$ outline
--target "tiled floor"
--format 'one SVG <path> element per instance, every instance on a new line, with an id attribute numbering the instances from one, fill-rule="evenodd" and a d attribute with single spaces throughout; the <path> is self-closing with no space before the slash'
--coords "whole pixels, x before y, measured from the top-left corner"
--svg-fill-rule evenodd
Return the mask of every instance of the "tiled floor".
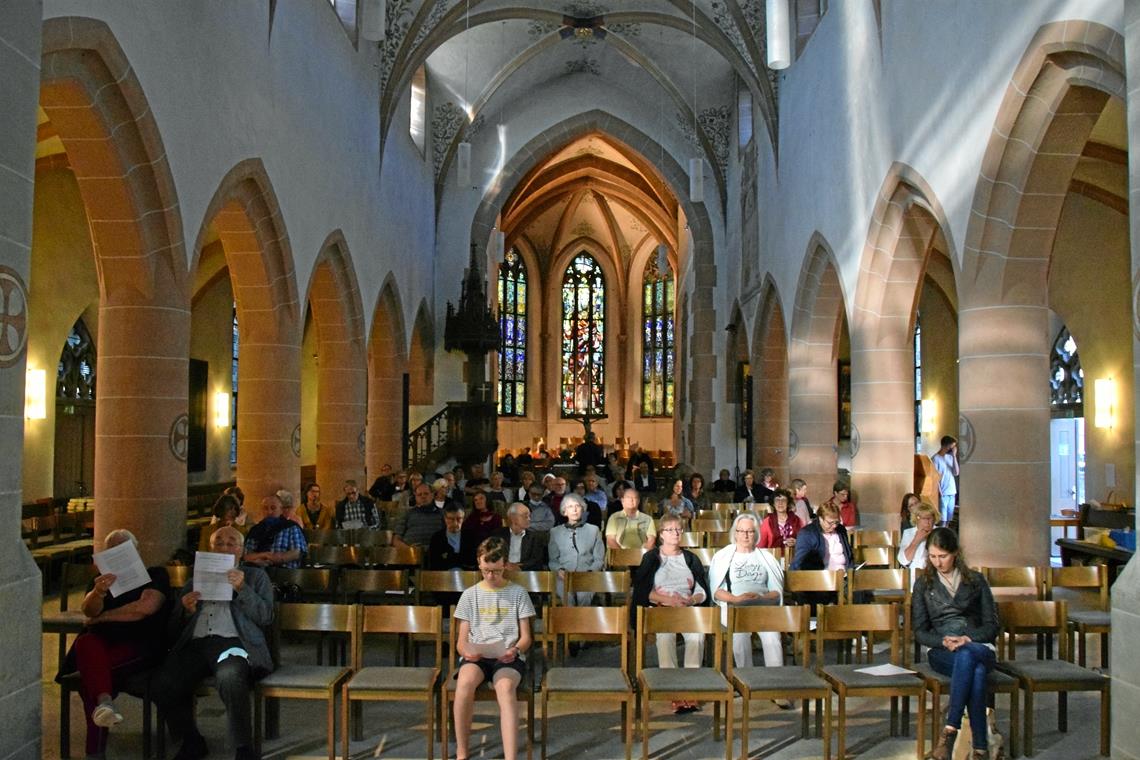
<path id="1" fill-rule="evenodd" d="M 579 708 L 552 713 L 548 753 L 551 760 L 600 760 L 624 757 L 619 730 L 619 713 L 584 704 Z M 424 710 L 411 704 L 381 703 L 364 706 L 365 740 L 351 743 L 352 758 L 425 759 Z M 1076 693 L 1069 698 L 1070 731 L 1063 735 L 1056 730 L 1057 699 L 1048 695 L 1037 700 L 1037 756 L 1045 760 L 1074 760 L 1097 757 L 1099 707 L 1095 697 Z M 712 760 L 726 756 L 723 742 L 713 742 L 710 732 L 711 708 L 690 716 L 673 716 L 665 703 L 654 707 L 650 751 L 653 758 Z M 782 760 L 823 757 L 821 739 L 799 740 L 799 710 L 780 710 L 770 703 L 753 704 L 749 756 Z M 887 700 L 849 700 L 848 757 L 889 760 L 915 757 L 914 737 L 889 737 Z M 281 709 L 282 738 L 266 743 L 265 760 L 325 757 L 324 704 L 316 702 L 284 701 Z M 44 639 L 44 759 L 59 759 L 59 691 L 52 679 L 56 664 L 55 636 Z M 118 702 L 126 720 L 112 732 L 107 758 L 142 758 L 141 703 L 131 697 L 121 697 Z M 210 758 L 231 758 L 234 752 L 225 746 L 225 715 L 220 701 L 212 693 L 198 702 L 199 725 L 211 748 Z M 492 704 L 478 706 L 470 753 L 473 758 L 501 758 L 497 712 Z M 73 696 L 71 733 L 72 757 L 82 757 L 84 728 L 80 700 Z M 602 662 L 608 653 L 602 648 L 585 650 L 572 664 Z M 999 727 L 1006 733 L 1008 713 L 1004 696 L 998 701 Z M 1099 649 L 1091 636 L 1090 661 L 1099 663 Z M 640 737 L 635 734 L 634 757 L 640 757 Z M 298 658 L 312 651 L 307 647 L 297 651 Z M 172 756 L 177 747 L 167 746 L 167 757 Z M 740 754 L 738 736 L 734 754 Z M 536 743 L 534 758 L 541 755 Z M 44 603 L 54 607 L 55 599 Z"/>

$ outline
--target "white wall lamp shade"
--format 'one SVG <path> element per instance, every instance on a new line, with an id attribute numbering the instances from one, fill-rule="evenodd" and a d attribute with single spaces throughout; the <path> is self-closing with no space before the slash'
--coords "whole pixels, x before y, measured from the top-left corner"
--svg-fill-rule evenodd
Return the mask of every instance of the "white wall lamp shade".
<path id="1" fill-rule="evenodd" d="M 42 369 L 26 369 L 25 399 L 25 415 L 27 419 L 39 420 L 46 419 L 47 400 L 46 395 L 46 371 Z"/>
<path id="2" fill-rule="evenodd" d="M 386 29 L 386 0 L 360 0 L 360 35 L 366 40 L 372 42 L 378 42 L 385 39 Z"/>
<path id="3" fill-rule="evenodd" d="M 936 426 L 937 403 L 932 399 L 923 399 L 921 402 L 921 432 L 927 434 L 935 432 Z"/>
<path id="4" fill-rule="evenodd" d="M 1094 405 L 1095 409 L 1094 424 L 1096 428 L 1115 428 L 1115 384 L 1113 378 L 1097 378 L 1094 383 Z"/>
<path id="5" fill-rule="evenodd" d="M 791 21 L 789 0 L 766 0 L 766 32 L 767 64 L 770 69 L 779 70 L 787 68 L 791 63 L 792 52 L 791 35 Z"/>
<path id="6" fill-rule="evenodd" d="M 230 414 L 231 400 L 232 396 L 229 392 L 219 391 L 214 394 L 213 413 L 214 411 L 214 426 L 220 428 L 230 428 Z"/>
<path id="7" fill-rule="evenodd" d="M 457 147 L 457 182 L 460 188 L 467 188 L 471 187 L 471 144 L 465 141 L 459 143 Z"/>
<path id="8" fill-rule="evenodd" d="M 695 157 L 689 159 L 689 192 L 690 200 L 695 203 L 703 202 L 704 196 L 703 158 Z"/>

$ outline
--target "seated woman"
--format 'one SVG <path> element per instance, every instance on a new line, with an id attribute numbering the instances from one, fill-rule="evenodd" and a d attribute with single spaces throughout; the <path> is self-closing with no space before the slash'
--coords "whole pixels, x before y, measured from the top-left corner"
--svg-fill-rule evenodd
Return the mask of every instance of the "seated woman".
<path id="1" fill-rule="evenodd" d="M 854 501 L 850 499 L 850 488 L 847 482 L 840 480 L 833 483 L 832 494 L 826 503 L 833 504 L 837 509 L 841 522 L 845 527 L 850 528 L 858 524 L 858 514 L 857 507 Z"/>
<path id="2" fill-rule="evenodd" d="M 905 531 L 913 526 L 912 517 L 912 512 L 921 500 L 917 494 L 913 493 L 907 493 L 903 496 L 900 508 L 900 531 Z"/>
<path id="3" fill-rule="evenodd" d="M 720 549 L 713 555 L 709 570 L 710 586 L 713 590 L 713 599 L 722 609 L 722 625 L 728 625 L 728 608 L 735 605 L 782 604 L 784 575 L 780 561 L 766 549 L 756 546 L 762 528 L 760 521 L 754 513 L 744 512 L 737 516 L 732 525 L 733 543 Z M 784 665 L 780 633 L 767 632 L 759 634 L 766 667 L 776 667 Z M 736 667 L 751 667 L 753 663 L 751 633 L 738 633 L 733 636 L 732 649 Z"/>
<path id="4" fill-rule="evenodd" d="M 667 515 L 660 520 L 660 545 L 646 552 L 639 567 L 634 572 L 632 586 L 633 603 L 640 606 L 664 606 L 677 607 L 706 605 L 708 601 L 706 572 L 699 559 L 692 553 L 680 547 L 682 528 L 681 519 L 674 515 Z M 676 640 L 674 634 L 657 634 L 656 640 L 659 668 L 677 668 Z M 683 635 L 685 644 L 684 667 L 700 667 L 704 648 L 704 634 L 688 633 Z M 698 703 L 687 701 L 673 702 L 674 713 L 692 712 L 699 709 Z"/>
<path id="5" fill-rule="evenodd" d="M 507 546 L 501 538 L 488 538 L 477 548 L 477 562 L 483 580 L 463 592 L 454 615 L 458 622 L 456 650 L 461 657 L 458 669 L 454 709 L 457 760 L 468 759 L 475 690 L 485 681 L 491 681 L 500 709 L 500 725 L 504 759 L 516 760 L 518 741 L 518 716 L 516 690 L 525 672 L 527 653 L 532 643 L 530 620 L 536 614 L 527 591 L 504 578 Z M 487 648 L 502 653 L 498 656 L 486 656 Z"/>
<path id="6" fill-rule="evenodd" d="M 999 631 L 997 611 L 992 594 L 983 576 L 970 569 L 961 551 L 957 535 L 949 528 L 936 528 L 927 539 L 927 567 L 916 576 L 912 599 L 912 615 L 915 639 L 929 648 L 928 658 L 932 668 L 951 679 L 946 725 L 931 757 L 935 760 L 947 760 L 951 758 L 964 710 L 968 708 L 973 736 L 973 759 L 988 758 L 987 703 L 992 706 L 992 697 L 988 695 L 987 676 L 993 669 L 996 661 L 993 643 Z"/>
<path id="7" fill-rule="evenodd" d="M 219 528 L 225 526 L 231 526 L 236 528 L 244 535 L 248 530 L 247 525 L 238 525 L 238 519 L 245 516 L 241 503 L 234 494 L 223 493 L 215 503 L 212 509 L 212 518 L 210 524 L 202 527 L 199 534 L 198 551 L 210 551 L 210 542 L 212 534 Z"/>
<path id="8" fill-rule="evenodd" d="M 566 572 L 598 571 L 603 569 L 606 548 L 604 538 L 598 526 L 584 521 L 585 503 L 580 495 L 571 492 L 561 500 L 560 510 L 567 522 L 555 527 L 550 533 L 548 549 L 548 568 L 557 573 L 556 592 L 566 606 L 585 606 L 590 604 L 593 594 L 589 592 L 579 592 L 568 598 L 564 588 Z"/>
<path id="9" fill-rule="evenodd" d="M 798 516 L 790 511 L 791 493 L 785 489 L 778 489 L 773 497 L 772 504 L 774 511 L 766 516 L 762 521 L 759 542 L 759 546 L 766 549 L 779 548 L 793 549 L 796 544 L 796 537 L 803 526 Z"/>
<path id="10" fill-rule="evenodd" d="M 940 516 L 939 509 L 927 501 L 918 501 L 911 511 L 914 527 L 907 528 L 901 535 L 897 558 L 900 567 L 908 567 L 915 571 L 925 568 L 927 564 L 926 541 L 933 531 Z"/>
<path id="11" fill-rule="evenodd" d="M 306 530 L 330 530 L 334 528 L 336 516 L 334 506 L 323 504 L 321 500 L 321 488 L 316 482 L 307 484 L 303 489 L 302 493 L 304 502 L 302 508 L 298 513 L 302 528 Z"/>
<path id="12" fill-rule="evenodd" d="M 743 474 L 741 483 L 734 493 L 734 501 L 739 503 L 752 504 L 758 502 L 761 493 L 759 487 L 755 482 L 755 477 L 752 470 L 746 470 Z"/>
<path id="13" fill-rule="evenodd" d="M 711 503 L 709 495 L 705 490 L 705 484 L 703 476 L 699 473 L 693 473 L 690 477 L 688 483 L 688 491 L 687 495 L 695 510 L 706 509 L 711 509 Z"/>
<path id="14" fill-rule="evenodd" d="M 661 503 L 661 515 L 674 515 L 682 519 L 690 519 L 695 517 L 695 509 L 690 499 L 683 495 L 684 481 L 680 478 L 676 478 L 671 481 L 670 493 Z"/>
<path id="15" fill-rule="evenodd" d="M 86 618 L 84 631 L 77 637 L 61 669 L 61 674 L 78 671 L 81 681 L 80 693 L 84 704 L 87 725 L 86 752 L 88 758 L 104 758 L 107 740 L 107 730 L 123 720 L 114 703 L 113 669 L 134 661 L 141 668 L 157 663 L 164 653 L 166 623 L 170 610 L 170 583 L 165 567 L 148 568 L 150 581 L 138 588 L 112 597 L 108 592 L 116 580 L 115 574 L 101 574 L 94 579 L 92 587 L 83 599 L 81 609 Z M 124 529 L 117 529 L 106 535 L 105 548 L 111 548 L 128 541 L 138 545 L 135 535 Z"/>
<path id="16" fill-rule="evenodd" d="M 470 540 L 476 547 L 503 527 L 502 517 L 490 507 L 487 493 L 477 492 L 472 496 L 473 508 L 464 521 L 461 529 L 465 535 L 465 541 Z"/>
<path id="17" fill-rule="evenodd" d="M 830 500 L 821 504 L 817 512 L 817 519 L 801 529 L 797 537 L 794 556 L 788 570 L 817 570 L 846 571 L 854 567 L 852 548 L 846 531 L 840 520 L 839 507 Z M 836 594 L 832 592 L 808 592 L 800 594 L 804 602 L 814 605 L 836 603 Z"/>

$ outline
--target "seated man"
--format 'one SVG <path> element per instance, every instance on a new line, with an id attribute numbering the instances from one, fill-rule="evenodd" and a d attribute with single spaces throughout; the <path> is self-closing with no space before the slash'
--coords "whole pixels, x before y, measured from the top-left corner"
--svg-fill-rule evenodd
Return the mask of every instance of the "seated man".
<path id="1" fill-rule="evenodd" d="M 394 490 L 394 482 L 391 464 L 386 463 L 381 466 L 379 475 L 368 489 L 368 494 L 377 500 L 384 501 L 391 500 L 392 494 Z"/>
<path id="2" fill-rule="evenodd" d="M 638 493 L 651 495 L 657 492 L 657 484 L 648 462 L 643 460 L 639 464 L 633 479 L 634 485 Z"/>
<path id="3" fill-rule="evenodd" d="M 723 469 L 719 472 L 719 477 L 711 486 L 710 491 L 714 493 L 720 493 L 735 494 L 737 487 L 736 483 L 731 479 L 729 470 Z"/>
<path id="4" fill-rule="evenodd" d="M 444 509 L 444 528 L 436 532 L 430 539 L 426 560 L 427 569 L 434 570 L 467 569 L 475 567 L 475 541 L 471 533 L 462 530 L 465 515 L 462 506 L 450 501 Z"/>
<path id="5" fill-rule="evenodd" d="M 341 529 L 365 528 L 376 529 L 387 529 L 387 515 L 382 510 L 378 510 L 375 503 L 369 496 L 360 494 L 357 484 L 355 480 L 346 480 L 344 488 L 345 499 L 336 502 L 336 526 Z"/>
<path id="6" fill-rule="evenodd" d="M 435 533 L 444 527 L 442 508 L 434 504 L 432 488 L 422 481 L 414 490 L 415 505 L 405 514 L 401 524 L 393 536 L 393 544 L 397 546 L 417 546 L 425 549 Z"/>
<path id="7" fill-rule="evenodd" d="M 495 536 L 502 539 L 508 547 L 507 568 L 511 570 L 544 570 L 547 566 L 547 550 L 548 534 L 535 532 L 529 529 L 531 519 L 529 507 L 517 501 L 509 507 L 507 515 L 509 525 L 497 532 Z"/>
<path id="8" fill-rule="evenodd" d="M 284 516 L 281 498 L 276 493 L 262 499 L 263 519 L 251 528 L 245 542 L 245 562 L 252 565 L 297 568 L 301 566 L 301 560 L 308 548 L 307 542 L 299 525 Z"/>
<path id="9" fill-rule="evenodd" d="M 485 476 L 483 464 L 477 463 L 470 466 L 471 476 L 464 481 L 463 491 L 465 495 L 472 495 L 477 491 L 485 491 L 487 487 L 490 483 L 489 479 Z"/>
<path id="10" fill-rule="evenodd" d="M 257 757 L 253 751 L 250 698 L 254 682 L 272 670 L 273 666 L 264 631 L 273 621 L 273 592 L 271 583 L 264 570 L 241 563 L 243 551 L 242 535 L 235 529 L 227 526 L 218 529 L 211 538 L 211 551 L 233 555 L 238 565 L 225 576 L 233 589 L 232 601 L 201 601 L 201 594 L 188 584 L 172 615 L 170 637 L 175 642 L 152 683 L 155 700 L 164 710 L 170 731 L 183 744 L 173 760 L 199 760 L 210 753 L 195 723 L 193 700 L 196 689 L 204 678 L 214 676 L 219 694 L 226 708 L 230 734 L 229 743 L 236 748 L 236 760 L 251 760 Z"/>
<path id="11" fill-rule="evenodd" d="M 622 510 L 611 515 L 606 525 L 605 536 L 607 547 L 614 549 L 629 548 L 643 548 L 647 550 L 654 548 L 657 538 L 656 526 L 652 518 L 639 510 L 640 495 L 635 488 L 626 488 L 622 491 L 621 500 Z"/>

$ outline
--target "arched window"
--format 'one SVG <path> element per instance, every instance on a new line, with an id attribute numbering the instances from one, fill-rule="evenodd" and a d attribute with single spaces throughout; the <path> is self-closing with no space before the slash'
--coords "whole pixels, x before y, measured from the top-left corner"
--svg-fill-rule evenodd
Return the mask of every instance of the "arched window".
<path id="1" fill-rule="evenodd" d="M 57 397 L 71 401 L 94 401 L 96 397 L 95 390 L 95 380 L 96 360 L 95 349 L 88 330 L 80 318 L 74 325 L 61 352 L 57 374 Z"/>
<path id="2" fill-rule="evenodd" d="M 504 261 L 499 267 L 498 290 L 498 302 L 501 345 L 499 353 L 498 400 L 498 415 L 503 416 L 526 416 L 527 336 L 527 278 L 525 265 L 517 251 L 513 248 L 506 253 Z"/>
<path id="3" fill-rule="evenodd" d="M 673 415 L 674 401 L 674 361 L 675 351 L 674 292 L 675 286 L 673 273 L 668 261 L 658 262 L 657 256 L 651 256 L 645 267 L 643 289 L 643 312 L 642 417 L 669 417 Z M 663 272 L 659 267 L 659 263 L 665 263 Z"/>
<path id="4" fill-rule="evenodd" d="M 563 416 L 588 412 L 597 416 L 605 413 L 604 379 L 604 332 L 605 288 L 602 270 L 594 258 L 584 252 L 577 255 L 566 269 L 562 283 L 562 362 L 561 407 Z"/>
<path id="5" fill-rule="evenodd" d="M 231 394 L 232 398 L 230 442 L 230 466 L 237 466 L 237 428 L 238 380 L 239 333 L 236 306 L 236 301 L 233 305 L 232 318 L 231 371 Z"/>
<path id="6" fill-rule="evenodd" d="M 923 426 L 922 413 L 922 397 L 923 391 L 922 368 L 922 343 L 921 314 L 916 314 L 913 339 L 914 389 L 914 421 L 915 453 L 922 453 L 922 430 Z"/>
<path id="7" fill-rule="evenodd" d="M 1051 414 L 1055 417 L 1083 417 L 1083 371 L 1081 367 L 1076 343 L 1067 327 L 1062 327 L 1054 343 L 1050 356 L 1050 396 Z"/>

